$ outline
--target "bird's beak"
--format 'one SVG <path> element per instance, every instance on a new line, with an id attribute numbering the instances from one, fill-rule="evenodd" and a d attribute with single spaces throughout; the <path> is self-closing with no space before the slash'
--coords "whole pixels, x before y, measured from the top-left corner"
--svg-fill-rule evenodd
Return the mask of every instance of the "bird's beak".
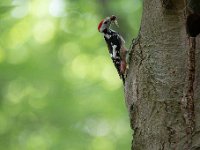
<path id="1" fill-rule="evenodd" d="M 118 20 L 115 20 L 113 21 L 116 26 L 119 27 L 119 25 L 117 21 Z"/>
<path id="2" fill-rule="evenodd" d="M 117 21 L 117 17 L 113 15 L 110 17 L 110 19 L 118 28 L 119 26 Z"/>

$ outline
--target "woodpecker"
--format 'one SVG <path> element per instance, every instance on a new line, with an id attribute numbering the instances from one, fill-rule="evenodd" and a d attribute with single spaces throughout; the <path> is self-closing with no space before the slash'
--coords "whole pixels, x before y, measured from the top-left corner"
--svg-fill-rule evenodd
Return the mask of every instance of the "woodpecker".
<path id="1" fill-rule="evenodd" d="M 110 28 L 111 23 L 114 23 L 117 27 L 118 25 L 116 16 L 112 15 L 113 16 L 107 17 L 100 22 L 98 26 L 98 31 L 104 35 L 104 38 L 107 44 L 109 53 L 110 53 L 110 56 L 116 68 L 119 75 L 123 82 L 124 85 L 125 83 L 125 79 L 127 67 L 126 56 L 128 51 L 127 50 L 125 46 L 125 42 L 123 38 L 120 34 L 115 31 L 111 29 Z"/>

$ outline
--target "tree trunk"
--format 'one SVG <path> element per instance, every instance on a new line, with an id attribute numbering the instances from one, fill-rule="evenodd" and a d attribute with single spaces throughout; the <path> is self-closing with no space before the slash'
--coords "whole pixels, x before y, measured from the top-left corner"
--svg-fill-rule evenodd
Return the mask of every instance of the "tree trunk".
<path id="1" fill-rule="evenodd" d="M 133 141 L 132 150 L 193 150 L 200 149 L 200 65 L 200 57 L 199 53 L 200 43 L 200 39 L 192 34 L 195 24 L 200 21 L 198 17 L 197 18 L 194 22 L 188 21 L 188 16 L 195 13 L 199 15 L 197 11 L 200 10 L 198 7 L 200 2 L 199 0 L 188 0 L 196 5 L 194 10 L 191 3 L 184 2 L 184 0 L 144 0 L 143 13 L 139 42 L 133 43 L 129 69 L 126 81 L 125 90 L 125 95 L 128 109 L 130 113 L 131 122 L 131 126 L 134 131 L 133 136 Z M 198 30 L 200 26 L 197 26 Z"/>

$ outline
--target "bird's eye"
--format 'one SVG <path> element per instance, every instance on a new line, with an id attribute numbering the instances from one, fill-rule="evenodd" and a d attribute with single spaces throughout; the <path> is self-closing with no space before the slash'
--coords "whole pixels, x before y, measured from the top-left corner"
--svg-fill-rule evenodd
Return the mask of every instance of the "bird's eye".
<path id="1" fill-rule="evenodd" d="M 105 21 L 104 24 L 107 24 L 108 22 L 109 21 Z"/>

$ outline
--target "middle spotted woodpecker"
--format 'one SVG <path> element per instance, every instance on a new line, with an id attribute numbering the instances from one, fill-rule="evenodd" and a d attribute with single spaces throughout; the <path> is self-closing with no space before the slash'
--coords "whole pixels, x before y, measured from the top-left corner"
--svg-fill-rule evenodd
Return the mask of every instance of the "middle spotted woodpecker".
<path id="1" fill-rule="evenodd" d="M 111 17 L 107 17 L 100 22 L 98 26 L 98 28 L 99 32 L 103 33 L 105 41 L 106 41 L 111 58 L 116 68 L 119 75 L 123 82 L 124 85 L 125 83 L 125 76 L 127 67 L 126 56 L 128 51 L 127 50 L 125 46 L 125 42 L 121 35 L 120 35 L 115 31 L 110 29 L 110 27 L 111 23 L 115 23 L 118 27 L 117 19 L 116 16 L 112 15 Z"/>

